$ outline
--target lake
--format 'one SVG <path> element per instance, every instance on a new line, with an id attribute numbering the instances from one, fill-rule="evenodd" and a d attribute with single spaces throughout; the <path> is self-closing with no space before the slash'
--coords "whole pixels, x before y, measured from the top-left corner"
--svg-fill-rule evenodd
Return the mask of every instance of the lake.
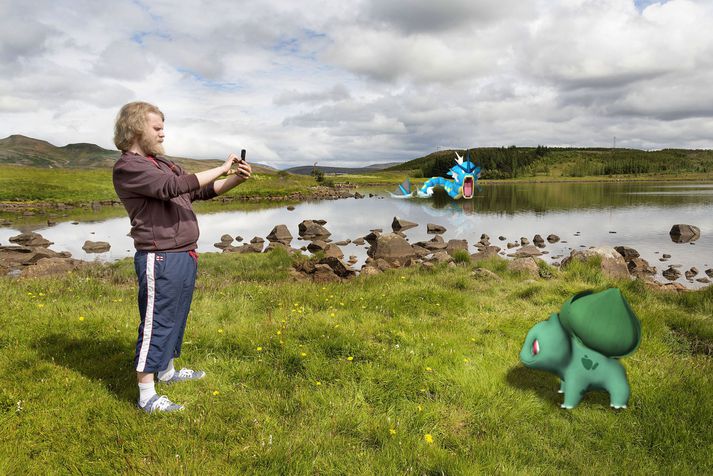
<path id="1" fill-rule="evenodd" d="M 418 223 L 419 227 L 405 231 L 411 243 L 433 238 L 426 233 L 426 223 L 440 224 L 447 229 L 443 239 L 467 239 L 471 253 L 476 251 L 474 245 L 483 233 L 490 235 L 490 242 L 506 250 L 506 243 L 526 236 L 531 242 L 534 235 L 557 234 L 563 241 L 545 246 L 549 253 L 541 258 L 549 262 L 558 261 L 573 249 L 594 246 L 631 246 L 657 270 L 657 280 L 667 282 L 660 273 L 671 264 L 680 265 L 682 272 L 694 266 L 701 270 L 697 277 L 704 277 L 703 270 L 713 267 L 713 183 L 647 182 L 579 182 L 575 183 L 515 183 L 483 185 L 474 199 L 457 201 L 441 196 L 428 199 L 395 199 L 385 190 L 360 190 L 376 196 L 359 199 L 308 201 L 296 204 L 291 212 L 284 205 L 248 210 L 239 202 L 225 203 L 225 211 L 204 211 L 200 203 L 196 205 L 201 233 L 198 252 L 220 252 L 214 245 L 222 235 L 241 236 L 247 241 L 256 236 L 264 238 L 276 224 L 285 224 L 295 238 L 291 246 L 298 248 L 309 243 L 298 239 L 298 224 L 305 219 L 324 219 L 333 241 L 353 240 L 376 228 L 390 231 L 394 216 Z M 76 225 L 71 214 L 63 218 L 53 218 L 58 224 L 48 226 L 16 219 L 10 227 L 0 227 L 0 244 L 8 245 L 8 238 L 22 231 L 36 231 L 55 243 L 51 248 L 56 251 L 70 251 L 75 259 L 111 261 L 134 255 L 132 240 L 127 234 L 131 225 L 121 207 L 109 212 L 102 210 L 102 220 L 94 220 L 84 212 L 83 218 Z M 701 238 L 691 243 L 674 243 L 669 236 L 671 226 L 678 223 L 696 225 L 701 231 Z M 86 240 L 111 242 L 111 251 L 99 254 L 87 254 L 81 248 Z M 341 247 L 346 256 L 357 256 L 357 270 L 366 258 L 366 246 L 349 245 Z M 688 287 L 696 288 L 703 285 L 683 278 L 677 280 Z M 664 253 L 672 257 L 666 263 L 658 261 Z M 506 237 L 508 241 L 499 241 L 498 236 Z"/>

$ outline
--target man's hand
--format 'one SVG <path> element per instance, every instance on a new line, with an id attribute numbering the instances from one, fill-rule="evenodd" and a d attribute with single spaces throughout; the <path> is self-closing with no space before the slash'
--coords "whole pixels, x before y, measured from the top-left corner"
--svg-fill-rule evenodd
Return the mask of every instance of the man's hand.
<path id="1" fill-rule="evenodd" d="M 238 159 L 236 168 L 232 168 L 228 171 L 227 175 L 235 175 L 242 179 L 242 181 L 247 180 L 251 175 L 252 170 L 250 164 L 246 160 L 242 159 Z"/>
<path id="2" fill-rule="evenodd" d="M 222 175 L 230 175 L 234 173 L 232 170 L 233 165 L 240 162 L 240 158 L 235 154 L 231 153 L 224 163 L 222 164 L 221 169 L 223 171 Z"/>

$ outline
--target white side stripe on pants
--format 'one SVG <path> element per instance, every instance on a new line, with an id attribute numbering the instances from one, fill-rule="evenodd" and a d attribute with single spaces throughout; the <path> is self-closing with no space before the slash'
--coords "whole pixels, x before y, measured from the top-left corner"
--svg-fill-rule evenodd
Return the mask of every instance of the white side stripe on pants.
<path id="1" fill-rule="evenodd" d="M 143 329 L 142 344 L 140 351 L 136 369 L 139 373 L 144 371 L 148 354 L 152 332 L 155 294 L 155 276 L 154 272 L 155 264 L 155 253 L 147 253 L 146 258 L 147 299 L 147 303 Z"/>

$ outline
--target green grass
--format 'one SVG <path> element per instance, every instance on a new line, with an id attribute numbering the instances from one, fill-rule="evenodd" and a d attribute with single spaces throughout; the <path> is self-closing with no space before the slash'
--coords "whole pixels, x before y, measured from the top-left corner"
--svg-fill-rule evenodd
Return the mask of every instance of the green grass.
<path id="1" fill-rule="evenodd" d="M 41 202 L 75 204 L 106 200 L 117 200 L 112 181 L 112 169 L 53 169 L 12 166 L 0 166 L 0 202 Z M 287 196 L 294 192 L 307 193 L 316 183 L 312 177 L 278 173 L 274 174 L 254 174 L 250 180 L 229 192 L 227 196 L 241 197 L 248 196 L 260 197 L 277 196 Z"/>
<path id="2" fill-rule="evenodd" d="M 116 199 L 112 181 L 112 174 L 111 169 L 53 169 L 13 166 L 0 166 L 0 201 L 40 201 L 72 203 Z"/>
<path id="3" fill-rule="evenodd" d="M 552 278 L 532 280 L 507 272 L 500 261 L 482 262 L 502 279 L 472 278 L 472 264 L 426 270 L 407 269 L 340 284 L 295 283 L 286 277 L 291 258 L 280 252 L 262 255 L 204 254 L 180 363 L 207 370 L 207 379 L 159 390 L 187 406 L 182 414 L 148 416 L 134 409 L 137 392 L 132 364 L 137 322 L 133 268 L 130 259 L 108 266 L 95 265 L 65 276 L 17 280 L 0 278 L 3 301 L 0 318 L 0 474 L 82 473 L 201 474 L 470 474 L 474 473 L 703 474 L 713 471 L 711 455 L 713 416 L 713 363 L 711 359 L 713 288 L 683 295 L 654 293 L 639 283 L 611 283 L 590 265 L 576 264 L 566 271 L 547 268 Z M 586 288 L 602 289 L 619 284 L 642 320 L 643 342 L 636 354 L 624 360 L 633 392 L 627 411 L 610 411 L 606 394 L 591 392 L 574 411 L 561 410 L 556 377 L 520 366 L 517 355 L 528 328 L 558 309 L 569 295 Z"/>

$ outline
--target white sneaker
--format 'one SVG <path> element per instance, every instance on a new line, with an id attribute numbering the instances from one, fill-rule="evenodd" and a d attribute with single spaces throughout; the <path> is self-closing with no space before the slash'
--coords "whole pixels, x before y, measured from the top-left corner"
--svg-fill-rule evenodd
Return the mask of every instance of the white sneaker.
<path id="1" fill-rule="evenodd" d="M 168 379 L 164 380 L 159 379 L 159 383 L 168 384 L 176 383 L 185 381 L 202 379 L 206 375 L 204 371 L 196 371 L 186 368 L 182 368 L 181 370 L 175 371 L 172 377 Z"/>
<path id="2" fill-rule="evenodd" d="M 141 409 L 148 413 L 161 412 L 171 412 L 180 411 L 185 408 L 181 405 L 177 404 L 170 401 L 167 396 L 163 395 L 160 396 L 156 394 L 148 400 L 144 406 L 141 406 L 139 402 L 137 402 L 137 406 Z"/>

